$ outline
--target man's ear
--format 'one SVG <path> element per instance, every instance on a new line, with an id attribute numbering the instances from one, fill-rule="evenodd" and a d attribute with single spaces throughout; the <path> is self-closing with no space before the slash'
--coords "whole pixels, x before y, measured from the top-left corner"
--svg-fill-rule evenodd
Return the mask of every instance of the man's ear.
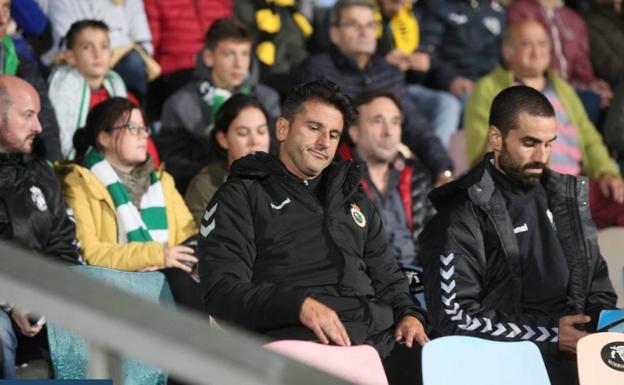
<path id="1" fill-rule="evenodd" d="M 96 144 L 100 147 L 104 149 L 110 148 L 111 146 L 111 142 L 112 138 L 111 134 L 108 133 L 104 131 L 100 131 L 97 135 L 96 140 Z"/>
<path id="2" fill-rule="evenodd" d="M 75 60 L 75 56 L 72 50 L 68 49 L 63 52 L 63 58 L 65 61 L 67 63 L 72 66 L 75 66 L 76 61 Z"/>
<path id="3" fill-rule="evenodd" d="M 225 135 L 222 131 L 217 131 L 215 137 L 219 146 L 226 150 L 230 149 L 229 148 L 229 145 Z"/>
<path id="4" fill-rule="evenodd" d="M 278 140 L 280 143 L 285 141 L 287 137 L 289 132 L 290 124 L 288 120 L 284 117 L 279 117 L 276 122 L 276 136 Z"/>
<path id="5" fill-rule="evenodd" d="M 504 138 L 501 132 L 496 126 L 490 125 L 488 131 L 488 143 L 490 148 L 495 152 L 500 152 L 503 147 L 503 142 Z"/>
<path id="6" fill-rule="evenodd" d="M 502 46 L 502 54 L 504 61 L 504 62 L 508 67 L 511 62 L 513 58 L 513 49 L 510 44 L 505 44 L 505 42 Z"/>
<path id="7" fill-rule="evenodd" d="M 214 62 L 213 57 L 213 53 L 211 49 L 207 48 L 205 48 L 202 53 L 202 59 L 205 66 L 210 68 L 212 67 Z"/>
<path id="8" fill-rule="evenodd" d="M 335 45 L 337 45 L 338 37 L 338 27 L 334 26 L 331 26 L 329 31 L 330 33 L 330 38 L 331 42 Z"/>
<path id="9" fill-rule="evenodd" d="M 359 140 L 359 128 L 355 125 L 350 125 L 348 129 L 348 134 L 350 138 L 354 145 L 358 145 L 357 144 Z"/>

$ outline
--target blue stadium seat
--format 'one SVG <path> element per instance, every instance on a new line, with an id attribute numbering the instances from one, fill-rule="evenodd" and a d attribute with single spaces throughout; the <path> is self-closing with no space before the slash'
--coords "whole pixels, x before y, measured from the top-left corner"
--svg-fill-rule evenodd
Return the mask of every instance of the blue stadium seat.
<path id="1" fill-rule="evenodd" d="M 616 310 L 603 310 L 600 314 L 597 326 L 599 330 L 615 322 L 620 320 L 624 320 L 624 309 L 618 309 Z M 604 331 L 611 332 L 624 332 L 624 322 L 614 326 Z"/>
<path id="2" fill-rule="evenodd" d="M 539 351 L 536 345 L 530 342 L 500 342 L 464 336 L 449 336 L 435 339 L 425 345 L 423 349 L 423 385 L 430 385 L 536 385 L 550 385 L 549 379 Z"/>
<path id="3" fill-rule="evenodd" d="M 95 279 L 149 300 L 155 302 L 174 306 L 174 301 L 168 284 L 164 275 L 159 272 L 128 272 L 93 266 L 73 266 L 71 269 Z M 87 379 L 88 348 L 85 340 L 79 336 L 55 325 L 48 324 L 48 336 L 54 379 Z M 123 366 L 125 385 L 165 385 L 167 381 L 167 374 L 158 369 L 128 358 L 124 359 Z"/>

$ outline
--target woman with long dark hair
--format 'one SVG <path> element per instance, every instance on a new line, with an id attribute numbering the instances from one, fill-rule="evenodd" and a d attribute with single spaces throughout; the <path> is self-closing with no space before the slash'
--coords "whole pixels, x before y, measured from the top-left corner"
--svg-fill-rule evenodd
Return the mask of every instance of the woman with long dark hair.
<path id="1" fill-rule="evenodd" d="M 265 109 L 255 97 L 242 94 L 236 94 L 227 100 L 221 107 L 216 115 L 214 128 L 211 134 L 209 145 L 209 153 L 210 163 L 190 183 L 185 194 L 185 200 L 197 224 L 199 225 L 207 205 L 216 191 L 226 180 L 231 164 L 236 160 L 244 156 L 259 151 L 268 152 L 270 140 L 268 124 L 268 115 Z"/>
<path id="2" fill-rule="evenodd" d="M 90 111 L 84 128 L 79 129 L 74 135 L 74 146 L 79 164 L 69 164 L 62 173 L 65 199 L 75 215 L 77 236 L 80 243 L 82 254 L 88 264 L 128 271 L 147 271 L 160 270 L 166 275 L 176 301 L 195 308 L 201 309 L 197 285 L 190 277 L 191 266 L 197 262 L 193 248 L 181 244 L 195 237 L 197 230 L 189 211 L 178 192 L 170 175 L 160 169 L 154 170 L 153 162 L 147 153 L 147 142 L 150 132 L 141 109 L 126 98 L 113 97 L 99 104 Z"/>

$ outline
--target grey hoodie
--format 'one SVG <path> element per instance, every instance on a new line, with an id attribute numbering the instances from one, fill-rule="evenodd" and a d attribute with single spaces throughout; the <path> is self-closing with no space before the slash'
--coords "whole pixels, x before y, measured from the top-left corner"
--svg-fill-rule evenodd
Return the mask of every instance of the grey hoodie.
<path id="1" fill-rule="evenodd" d="M 211 70 L 203 63 L 201 51 L 196 58 L 196 66 L 194 74 L 197 79 L 190 82 L 165 100 L 161 119 L 163 130 L 180 128 L 184 127 L 190 132 L 204 136 L 205 128 L 212 123 L 212 112 L 210 107 L 202 101 L 198 88 L 198 82 L 207 81 L 212 83 Z M 258 83 L 259 79 L 258 64 L 254 61 L 251 66 L 251 70 L 246 79 L 233 93 L 240 92 L 246 88 L 251 88 L 251 93 L 256 96 L 268 112 L 271 121 L 277 120 L 280 113 L 280 103 L 279 94 L 270 87 Z"/>

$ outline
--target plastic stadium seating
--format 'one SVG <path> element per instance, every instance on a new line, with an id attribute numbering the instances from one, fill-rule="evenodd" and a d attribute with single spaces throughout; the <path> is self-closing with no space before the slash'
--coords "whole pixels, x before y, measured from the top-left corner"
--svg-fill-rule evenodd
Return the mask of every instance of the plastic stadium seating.
<path id="1" fill-rule="evenodd" d="M 609 270 L 609 274 L 615 290 L 618 296 L 617 306 L 624 309 L 624 248 L 622 247 L 624 243 L 624 228 L 620 227 L 613 227 L 600 230 L 598 233 L 598 241 L 601 253 L 607 263 Z"/>
<path id="2" fill-rule="evenodd" d="M 290 340 L 281 340 L 266 344 L 265 348 L 325 371 L 354 383 L 364 385 L 388 385 L 380 357 L 373 347 L 366 345 L 362 345 L 347 347 L 322 345 L 314 342 Z"/>
<path id="3" fill-rule="evenodd" d="M 425 345 L 423 349 L 423 385 L 432 385 L 550 385 L 549 379 L 539 351 L 535 344 L 528 342 L 500 342 L 464 336 L 449 336 L 435 339 Z"/>
<path id="4" fill-rule="evenodd" d="M 577 357 L 580 385 L 620 385 L 624 384 L 624 333 L 593 333 L 579 340 L 577 347 Z"/>
<path id="5" fill-rule="evenodd" d="M 600 314 L 597 326 L 597 329 L 601 329 L 615 322 L 620 320 L 624 320 L 624 309 L 619 309 L 615 310 L 603 310 Z M 624 332 L 624 322 L 614 326 L 604 331 L 613 332 Z"/>
<path id="6" fill-rule="evenodd" d="M 70 268 L 83 274 L 152 301 L 173 306 L 174 302 L 169 286 L 164 275 L 159 272 L 127 272 L 92 266 L 76 266 Z M 86 379 L 87 373 L 88 351 L 85 340 L 81 337 L 50 323 L 48 329 L 48 336 L 54 379 Z M 167 375 L 158 369 L 154 368 L 131 359 L 125 359 L 123 363 L 125 385 L 165 385 L 167 381 Z"/>

